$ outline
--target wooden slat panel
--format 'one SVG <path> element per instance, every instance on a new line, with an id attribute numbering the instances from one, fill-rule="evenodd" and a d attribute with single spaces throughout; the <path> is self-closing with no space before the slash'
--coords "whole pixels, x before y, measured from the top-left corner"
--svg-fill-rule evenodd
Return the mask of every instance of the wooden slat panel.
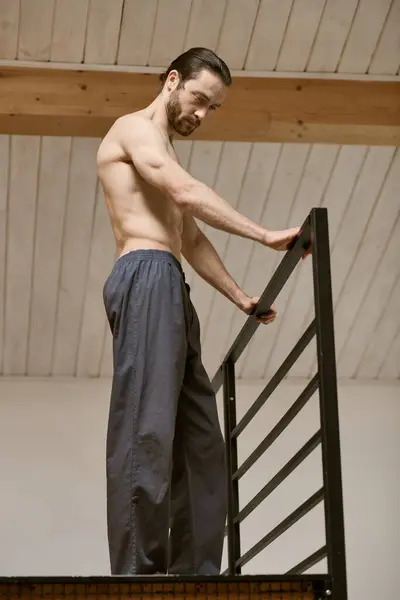
<path id="1" fill-rule="evenodd" d="M 310 149 L 309 145 L 295 145 L 289 144 L 284 146 L 270 191 L 261 222 L 268 229 L 279 229 L 285 227 L 289 217 L 292 204 L 295 197 L 303 175 L 304 169 Z M 282 259 L 283 255 L 257 244 L 251 256 L 243 288 L 254 295 L 258 295 L 263 291 L 271 276 L 276 263 Z M 266 332 L 264 328 L 260 328 L 244 354 L 238 372 L 240 376 L 245 375 L 252 378 L 261 376 L 265 366 L 264 345 Z M 269 333 L 274 324 L 268 326 Z M 235 322 L 237 318 L 235 315 L 233 329 L 235 329 Z"/>
<path id="2" fill-rule="evenodd" d="M 27 342 L 31 294 L 32 264 L 35 222 L 37 182 L 40 139 L 36 137 L 22 137 L 12 137 L 11 152 L 11 164 L 9 190 L 7 245 L 5 332 L 3 371 L 4 375 L 21 375 L 26 374 Z"/>
<path id="3" fill-rule="evenodd" d="M 365 349 L 374 336 L 379 320 L 390 297 L 400 273 L 400 218 L 397 222 L 392 232 L 391 237 L 381 262 L 373 276 L 371 283 L 365 296 L 364 301 L 353 321 L 351 328 L 348 333 L 347 341 L 338 357 L 338 368 L 342 376 L 349 377 L 354 377 Z M 400 353 L 397 358 L 400 364 Z M 363 255 L 367 254 L 364 247 Z M 376 242 L 373 247 L 375 250 Z M 400 326 L 400 319 L 398 320 Z"/>
<path id="4" fill-rule="evenodd" d="M 180 140 L 174 142 L 174 149 L 178 159 L 179 164 L 185 169 L 188 170 L 191 161 L 192 155 L 193 150 L 196 143 L 188 141 L 178 141 Z M 185 273 L 186 279 L 189 282 L 192 278 L 193 280 L 194 272 L 191 267 L 187 262 L 183 256 L 181 260 L 182 267 Z"/>
<path id="5" fill-rule="evenodd" d="M 187 141 L 178 141 L 180 140 L 174 142 L 174 149 L 179 163 L 184 169 L 188 170 L 189 165 L 191 160 L 193 148 L 195 143 Z M 181 258 L 181 264 L 186 276 L 186 282 L 193 278 L 194 271 L 183 256 Z"/>
<path id="6" fill-rule="evenodd" d="M 377 277 L 378 267 L 385 249 L 390 239 L 393 227 L 400 210 L 400 153 L 397 161 L 393 162 L 388 174 L 387 170 L 393 157 L 393 148 L 383 148 L 380 153 L 382 162 L 383 181 L 388 178 L 381 194 L 378 189 L 378 200 L 367 226 L 362 242 L 351 269 L 335 310 L 335 319 L 338 326 L 335 338 L 336 354 L 340 361 L 342 350 L 348 337 L 353 335 L 350 330 L 353 323 L 360 311 L 364 299 L 368 296 L 370 288 L 373 284 L 373 280 Z M 382 186 L 381 170 L 376 175 Z"/>
<path id="7" fill-rule="evenodd" d="M 399 317 L 400 295 L 400 277 L 390 297 L 382 308 L 382 315 L 372 336 L 368 344 L 365 349 L 360 366 L 357 371 L 357 376 L 361 378 L 376 378 L 385 371 L 383 365 L 386 363 L 388 354 L 392 354 L 389 363 L 396 367 L 396 357 L 397 361 L 398 374 L 400 371 L 399 363 L 400 365 L 399 354 L 395 352 L 398 348 L 399 327 L 398 325 Z"/>
<path id="8" fill-rule="evenodd" d="M 217 2 L 214 0 L 192 0 L 192 7 L 184 49 L 186 50 L 192 47 L 206 47 L 215 50 L 224 15 L 226 4 L 226 0 L 221 0 Z"/>
<path id="9" fill-rule="evenodd" d="M 188 141 L 178 141 L 180 140 L 174 142 L 174 149 L 178 159 L 179 164 L 187 171 L 191 160 L 193 148 L 195 143 Z M 183 257 L 181 263 L 185 273 L 187 280 L 192 279 L 193 277 L 193 270 Z"/>
<path id="10" fill-rule="evenodd" d="M 214 187 L 219 166 L 221 159 L 224 146 L 223 142 L 216 142 L 196 141 L 194 143 L 190 159 L 187 165 L 188 170 L 192 176 L 210 187 Z M 203 222 L 199 221 L 199 226 L 203 228 L 206 226 Z"/>
<path id="11" fill-rule="evenodd" d="M 362 294 L 358 294 L 363 288 L 367 294 L 368 285 L 365 281 L 369 276 L 369 266 L 373 272 L 376 258 L 364 260 L 362 256 L 366 251 L 368 256 L 371 250 L 371 237 L 369 233 L 366 241 L 365 234 L 369 232 L 369 226 L 375 224 L 374 216 L 379 207 L 380 192 L 386 178 L 393 155 L 393 148 L 376 148 L 370 150 L 372 154 L 371 161 L 372 169 L 375 170 L 375 175 L 369 191 L 370 195 L 375 195 L 373 209 L 366 214 L 364 228 L 358 244 L 349 254 L 353 261 L 346 260 L 339 245 L 335 248 L 332 258 L 332 269 L 335 274 L 334 279 L 333 299 L 335 314 L 335 321 L 337 332 L 335 336 L 336 352 L 338 356 L 343 344 L 342 335 L 345 340 L 351 323 L 347 318 L 347 314 L 355 316 L 356 312 L 352 307 L 352 295 L 347 293 L 348 286 L 353 286 L 352 273 L 354 268 L 361 264 L 361 273 L 364 273 L 364 277 L 357 275 L 361 279 L 355 287 L 355 296 L 359 298 L 356 308 L 358 308 L 362 300 Z M 315 372 L 317 365 L 317 361 L 315 357 L 310 372 Z M 363 205 L 359 206 L 358 213 L 368 205 L 368 197 Z M 357 217 L 353 214 L 349 218 L 349 222 Z M 379 244 L 374 255 L 379 255 Z M 362 222 L 364 217 L 359 215 L 358 220 Z M 349 230 L 346 235 L 350 236 L 353 233 Z M 368 245 L 370 241 L 370 246 L 368 250 L 364 244 Z M 346 298 L 348 298 L 349 306 L 346 306 Z M 393 226 L 393 217 L 389 225 Z M 365 164 L 368 165 L 369 156 Z M 379 220 L 377 226 L 379 230 Z M 361 254 L 361 262 L 359 258 Z"/>
<path id="12" fill-rule="evenodd" d="M 337 237 L 334 243 L 331 257 L 332 269 L 332 292 L 335 310 L 344 288 L 357 253 L 363 238 L 366 227 L 376 204 L 377 198 L 389 167 L 393 151 L 389 148 L 370 148 L 361 174 L 354 191 L 353 196 L 346 212 Z M 310 356 L 306 350 L 303 356 L 308 361 L 305 366 L 307 374 L 314 373 L 316 368 L 315 352 Z M 341 323 L 335 318 L 335 328 L 340 329 Z"/>
<path id="13" fill-rule="evenodd" d="M 275 69 L 276 64 L 293 2 L 293 0 L 261 0 L 259 11 L 250 43 L 247 57 L 245 65 L 246 70 L 266 70 L 271 71 Z"/>
<path id="14" fill-rule="evenodd" d="M 214 188 L 220 164 L 224 146 L 223 142 L 214 142 L 198 141 L 194 143 L 192 152 L 186 168 L 191 175 L 198 180 L 204 183 L 209 187 Z M 207 225 L 204 222 L 197 219 L 197 224 L 203 231 Z"/>
<path id="15" fill-rule="evenodd" d="M 222 153 L 223 144 L 219 142 L 198 142 L 194 143 L 191 155 L 190 160 L 187 164 L 187 170 L 197 179 L 212 188 L 214 187 L 216 177 Z M 183 259 L 183 266 L 187 282 L 191 287 L 195 278 L 199 277 L 187 262 Z M 204 222 L 197 219 L 196 222 L 200 229 L 204 230 L 205 226 Z"/>
<path id="16" fill-rule="evenodd" d="M 397 73 L 400 65 L 400 0 L 394 0 L 387 18 L 385 26 L 368 70 L 369 74 L 380 74 L 393 75 Z"/>
<path id="17" fill-rule="evenodd" d="M 277 67 L 277 71 L 301 71 L 305 70 L 315 36 L 321 17 L 325 2 L 325 0 L 295 0 L 290 17 L 278 60 Z"/>
<path id="18" fill-rule="evenodd" d="M 149 57 L 150 50 L 157 7 L 157 0 L 130 0 L 125 0 L 121 28 L 119 49 L 117 63 L 123 65 L 147 65 Z"/>
<path id="19" fill-rule="evenodd" d="M 178 140 L 174 142 L 174 149 L 178 159 L 180 165 L 185 169 L 187 169 L 190 159 L 192 151 L 193 146 L 193 142 L 187 141 Z"/>
<path id="20" fill-rule="evenodd" d="M 45 61 L 50 59 L 50 54 L 54 8 L 54 0 L 37 0 L 33 3 L 32 0 L 20 0 L 20 19 L 19 30 L 18 53 L 18 59 L 23 60 L 41 60 Z"/>
<path id="21" fill-rule="evenodd" d="M 4 320 L 4 315 L 6 288 L 6 253 L 7 231 L 7 207 L 8 185 L 10 158 L 10 140 L 9 136 L 0 136 L 0 373 L 2 373 L 3 353 L 4 329 L 5 325 Z"/>
<path id="22" fill-rule="evenodd" d="M 272 274 L 274 255 L 266 249 L 261 248 L 256 244 L 253 245 L 248 267 L 246 271 L 242 286 L 248 292 L 258 296 L 263 291 L 269 280 Z M 292 147 L 287 145 L 282 147 L 281 153 L 275 170 L 271 184 L 272 189 L 275 184 L 275 179 L 278 178 L 278 187 L 283 184 L 285 177 L 284 169 L 290 174 L 290 162 L 295 163 L 296 158 L 299 159 Z M 282 219 L 275 221 L 277 210 L 279 213 L 279 203 L 277 209 L 274 203 L 270 209 L 269 205 L 269 192 L 266 205 L 260 223 L 266 227 L 273 229 Z M 229 349 L 244 323 L 247 317 L 238 311 L 234 315 L 225 349 Z M 250 351 L 250 346 L 247 351 L 243 354 L 238 367 L 243 373 L 243 367 L 246 360 L 246 352 Z M 293 175 L 288 180 L 288 189 L 293 197 L 295 191 L 295 185 L 290 181 Z M 277 198 L 278 194 L 274 192 L 273 202 L 278 202 Z M 282 167 L 282 157 L 283 159 L 284 167 Z"/>
<path id="23" fill-rule="evenodd" d="M 319 28 L 307 67 L 307 71 L 312 72 L 335 72 L 340 59 L 343 48 L 350 30 L 353 18 L 358 4 L 358 0 L 327 0 Z"/>
<path id="24" fill-rule="evenodd" d="M 297 337 L 291 337 L 291 332 L 300 317 L 308 309 L 312 286 L 312 280 L 311 275 L 312 263 L 309 257 L 305 262 L 300 264 L 284 287 L 276 302 L 276 305 L 279 315 L 274 325 L 265 337 L 264 354 L 266 358 L 266 367 L 264 371 L 264 378 L 267 373 L 273 374 L 297 341 Z M 332 176 L 338 154 L 339 148 L 335 146 L 316 146 L 312 148 L 295 202 L 290 217 L 289 226 L 295 226 L 301 224 L 312 209 L 321 205 Z M 302 293 L 294 295 L 296 288 L 300 288 Z"/>
<path id="25" fill-rule="evenodd" d="M 89 0 L 57 0 L 55 10 L 52 41 L 50 56 L 51 61 L 60 62 L 74 62 L 79 63 L 83 60 Z"/>
<path id="26" fill-rule="evenodd" d="M 1 33 L 0 38 L 0 59 L 14 59 L 17 57 L 18 37 L 19 11 L 19 3 L 14 0 L 0 0 L 0 29 Z"/>
<path id="27" fill-rule="evenodd" d="M 60 267 L 63 236 L 63 226 L 67 194 L 68 176 L 70 160 L 71 138 L 43 138 L 41 149 L 37 209 L 33 272 L 27 373 L 33 376 L 45 376 L 51 374 L 52 357 L 57 305 Z"/>
<path id="28" fill-rule="evenodd" d="M 102 292 L 104 284 L 114 264 L 116 255 L 116 248 L 104 197 L 102 186 L 98 184 L 93 230 L 90 247 L 90 255 L 83 314 L 78 354 L 77 375 L 93 377 L 98 376 L 101 368 L 102 350 L 106 326 L 105 311 Z"/>
<path id="29" fill-rule="evenodd" d="M 342 225 L 343 219 L 365 160 L 367 148 L 354 146 L 356 147 L 341 147 L 336 166 L 323 200 L 322 205 L 328 209 L 328 215 L 331 249 L 333 249 L 339 231 Z M 314 306 L 312 282 L 310 268 L 310 260 L 303 264 L 310 277 L 307 281 L 307 274 L 299 280 L 299 284 L 294 291 L 292 303 L 295 307 L 288 309 L 288 319 L 284 318 L 285 331 L 280 335 L 287 335 L 292 340 L 297 340 L 312 320 L 314 316 Z M 315 356 L 315 344 L 311 343 L 309 347 L 299 358 L 293 366 L 290 374 L 294 376 L 308 376 L 310 368 Z M 296 299 L 300 296 L 308 299 L 308 307 Z M 291 329 L 286 333 L 286 329 Z"/>
<path id="30" fill-rule="evenodd" d="M 217 48 L 217 52 L 228 65 L 230 69 L 242 69 L 245 63 L 248 48 L 256 18 L 259 4 L 259 0 L 227 0 L 227 4 L 223 23 Z"/>
<path id="31" fill-rule="evenodd" d="M 251 144 L 241 143 L 231 143 L 224 145 L 215 186 L 215 191 L 223 198 L 229 199 L 229 203 L 235 208 L 239 199 L 241 188 L 246 170 L 251 148 Z M 193 280 L 192 296 L 194 304 L 197 310 L 202 330 L 204 330 L 211 308 L 213 297 L 213 288 L 198 277 Z M 223 259 L 229 235 L 227 233 L 213 228 L 207 225 L 204 229 L 205 234 L 209 239 L 222 259 Z"/>
<path id="32" fill-rule="evenodd" d="M 361 0 L 359 4 L 347 42 L 338 68 L 338 72 L 347 73 L 366 73 L 390 7 L 391 0 Z"/>
<path id="33" fill-rule="evenodd" d="M 191 4 L 191 0 L 159 0 L 150 54 L 149 63 L 152 66 L 156 66 L 167 67 L 176 57 L 182 53 L 189 19 Z"/>
<path id="34" fill-rule="evenodd" d="M 116 61 L 121 19 L 123 4 L 123 0 L 98 0 L 90 2 L 86 38 L 86 43 L 84 55 L 84 62 L 88 63 L 109 64 L 114 64 Z"/>
<path id="35" fill-rule="evenodd" d="M 178 159 L 179 164 L 185 169 L 187 170 L 191 160 L 192 152 L 194 146 L 194 142 L 184 141 L 178 141 L 180 140 L 174 142 L 174 149 Z M 193 277 L 193 270 L 183 257 L 182 258 L 181 263 L 187 278 L 188 279 Z"/>
<path id="36" fill-rule="evenodd" d="M 398 327 L 398 332 L 393 342 L 390 346 L 387 352 L 382 365 L 378 372 L 378 377 L 382 379 L 393 378 L 400 378 L 400 327 Z M 400 277 L 394 290 L 400 289 Z M 398 304 L 400 301 L 400 294 L 398 291 L 398 300 Z M 394 302 L 397 301 L 395 297 Z"/>
<path id="37" fill-rule="evenodd" d="M 253 146 L 238 205 L 237 210 L 254 221 L 259 222 L 263 213 L 268 196 L 268 193 L 280 155 L 281 145 L 277 144 L 257 144 Z M 228 349 L 227 344 L 231 323 L 238 308 L 218 292 L 216 292 L 207 328 L 203 332 L 204 345 L 203 352 L 206 368 L 210 372 L 214 371 L 221 362 Z M 225 267 L 241 288 L 246 274 L 253 247 L 253 243 L 236 236 L 229 236 L 224 262 Z M 247 294 L 252 295 L 253 290 L 244 290 Z"/>
<path id="38" fill-rule="evenodd" d="M 400 144 L 399 82 L 281 78 L 236 77 L 222 109 L 208 118 L 190 139 L 260 142 L 265 141 L 282 141 L 392 145 Z M 8 67 L 2 67 L 0 74 L 7 91 L 0 99 L 0 133 L 19 133 L 23 131 L 33 134 L 38 131 L 43 135 L 80 135 L 102 137 L 117 117 L 142 108 L 154 100 L 160 88 L 158 75 L 152 74 Z"/>
<path id="39" fill-rule="evenodd" d="M 73 139 L 71 167 L 69 177 L 69 185 L 65 223 L 64 238 L 55 340 L 53 362 L 53 375 L 71 375 L 75 374 L 85 287 L 86 282 L 90 243 L 94 208 L 96 185 L 96 176 L 95 159 L 99 141 L 95 139 Z"/>

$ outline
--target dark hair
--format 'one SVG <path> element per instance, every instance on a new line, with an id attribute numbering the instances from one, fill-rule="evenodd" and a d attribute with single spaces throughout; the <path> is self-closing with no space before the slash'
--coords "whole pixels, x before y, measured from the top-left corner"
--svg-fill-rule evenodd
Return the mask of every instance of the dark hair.
<path id="1" fill-rule="evenodd" d="M 174 59 L 166 71 L 160 75 L 160 82 L 164 84 L 170 72 L 175 69 L 179 74 L 182 83 L 190 79 L 194 79 L 204 68 L 218 75 L 226 86 L 230 86 L 232 82 L 230 71 L 226 63 L 211 50 L 200 47 L 196 47 L 188 50 Z"/>

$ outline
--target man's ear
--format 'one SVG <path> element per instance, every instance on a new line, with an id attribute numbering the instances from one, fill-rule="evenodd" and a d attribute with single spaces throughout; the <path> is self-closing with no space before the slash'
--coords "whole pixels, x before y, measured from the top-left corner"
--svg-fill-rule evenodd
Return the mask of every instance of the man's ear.
<path id="1" fill-rule="evenodd" d="M 169 91 L 173 91 L 177 89 L 179 85 L 180 81 L 180 76 L 177 70 L 171 70 L 167 78 L 167 90 Z"/>

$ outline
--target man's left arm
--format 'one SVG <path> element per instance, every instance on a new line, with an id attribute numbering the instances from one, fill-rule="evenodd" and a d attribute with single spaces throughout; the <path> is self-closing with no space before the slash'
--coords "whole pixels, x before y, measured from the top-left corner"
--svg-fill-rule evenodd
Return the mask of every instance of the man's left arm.
<path id="1" fill-rule="evenodd" d="M 185 214 L 182 238 L 182 253 L 185 258 L 198 275 L 237 306 L 241 310 L 247 314 L 251 314 L 259 299 L 249 297 L 238 285 L 227 271 L 214 247 L 198 226 L 193 217 Z M 275 318 L 276 314 L 272 308 L 267 315 L 263 316 L 260 320 L 264 323 L 269 322 Z"/>

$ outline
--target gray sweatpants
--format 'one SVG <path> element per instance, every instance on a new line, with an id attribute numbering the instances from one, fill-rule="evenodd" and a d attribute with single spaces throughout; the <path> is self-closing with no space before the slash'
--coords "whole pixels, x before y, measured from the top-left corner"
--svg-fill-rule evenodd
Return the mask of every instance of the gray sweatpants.
<path id="1" fill-rule="evenodd" d="M 113 337 L 114 368 L 107 437 L 107 515 L 109 548 L 112 574 L 141 574 L 164 573 L 217 575 L 220 571 L 226 514 L 226 488 L 225 447 L 218 419 L 215 396 L 201 360 L 199 320 L 192 304 L 181 266 L 172 254 L 157 250 L 140 250 L 127 253 L 117 260 L 104 286 L 104 302 Z"/>

